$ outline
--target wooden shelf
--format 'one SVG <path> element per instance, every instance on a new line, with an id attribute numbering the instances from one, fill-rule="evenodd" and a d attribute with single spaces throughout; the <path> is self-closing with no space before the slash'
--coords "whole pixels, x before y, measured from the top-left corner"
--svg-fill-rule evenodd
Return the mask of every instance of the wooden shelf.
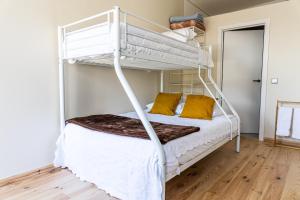
<path id="1" fill-rule="evenodd" d="M 201 29 L 197 28 L 199 27 L 192 26 L 191 27 L 187 27 L 193 30 L 197 35 L 198 36 L 204 36 L 205 35 L 205 31 Z"/>

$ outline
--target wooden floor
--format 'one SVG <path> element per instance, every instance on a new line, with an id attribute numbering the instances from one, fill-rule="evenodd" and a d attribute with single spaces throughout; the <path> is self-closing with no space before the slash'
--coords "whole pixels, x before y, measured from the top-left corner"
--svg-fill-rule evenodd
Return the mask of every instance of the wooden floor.
<path id="1" fill-rule="evenodd" d="M 179 176 L 168 182 L 166 196 L 167 200 L 201 200 L 205 199 L 210 200 L 220 199 L 243 200 L 275 200 L 279 199 L 286 200 L 300 200 L 300 150 L 289 149 L 278 147 L 272 147 L 265 144 L 261 144 L 255 139 L 247 137 L 242 137 L 241 148 L 241 153 L 238 154 L 234 152 L 234 143 L 229 143 L 222 148 L 216 151 L 203 160 L 197 163 Z M 18 178 L 7 183 L 0 184 L 0 199 L 14 200 L 18 199 L 23 200 L 41 200 L 56 199 L 89 200 L 93 199 L 108 200 L 116 199 L 109 196 L 103 191 L 97 188 L 92 184 L 81 181 L 73 175 L 68 170 L 56 169 L 51 167 L 24 177 Z"/>

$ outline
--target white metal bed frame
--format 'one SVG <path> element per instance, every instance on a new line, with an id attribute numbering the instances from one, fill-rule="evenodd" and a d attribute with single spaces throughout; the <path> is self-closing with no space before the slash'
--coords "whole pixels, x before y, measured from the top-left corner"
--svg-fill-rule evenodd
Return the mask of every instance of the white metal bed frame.
<path id="1" fill-rule="evenodd" d="M 162 182 L 162 194 L 161 199 L 165 200 L 165 182 L 176 176 L 175 173 L 166 177 L 165 172 L 166 164 L 166 160 L 162 144 L 160 142 L 154 130 L 146 116 L 143 109 L 137 99 L 133 91 L 123 73 L 120 61 L 121 57 L 120 32 L 120 13 L 124 14 L 125 23 L 127 23 L 126 18 L 128 15 L 168 31 L 173 31 L 161 25 L 139 16 L 127 12 L 121 11 L 119 7 L 115 6 L 113 9 L 63 26 L 58 27 L 59 59 L 59 73 L 60 117 L 60 129 L 62 134 L 65 127 L 65 101 L 64 78 L 64 63 L 68 58 L 65 57 L 65 45 L 66 29 L 73 26 L 92 20 L 99 17 L 107 16 L 107 23 L 111 23 L 111 19 L 110 15 L 113 14 L 113 26 L 112 24 L 113 38 L 114 54 L 113 60 L 115 72 L 120 82 L 136 112 L 147 132 L 151 140 L 159 153 L 159 164 L 162 170 L 162 180 L 166 180 Z M 182 171 L 200 160 L 224 144 L 233 139 L 233 125 L 228 115 L 205 82 L 201 76 L 201 69 L 208 69 L 208 79 L 217 92 L 227 105 L 238 121 L 238 126 L 236 136 L 236 152 L 240 152 L 240 119 L 237 113 L 212 78 L 212 72 L 210 67 L 197 66 L 199 72 L 198 76 L 200 80 L 209 93 L 214 99 L 216 104 L 220 109 L 230 124 L 230 138 L 225 139 L 208 149 L 203 153 L 180 167 Z M 162 68 L 161 72 L 160 91 L 163 92 L 164 88 L 164 72 Z M 209 49 L 210 56 L 212 54 L 211 47 Z M 176 32 L 173 32 L 179 35 L 184 36 Z"/>

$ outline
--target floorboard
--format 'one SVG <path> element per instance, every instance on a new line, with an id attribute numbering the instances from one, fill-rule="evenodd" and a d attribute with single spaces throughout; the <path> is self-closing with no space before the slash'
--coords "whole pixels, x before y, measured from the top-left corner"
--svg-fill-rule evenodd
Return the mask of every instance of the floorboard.
<path id="1" fill-rule="evenodd" d="M 238 200 L 242 199 L 249 200 L 300 200 L 300 150 L 292 149 L 281 147 L 274 147 L 261 143 L 255 138 L 247 136 L 243 136 L 241 142 L 241 153 L 235 153 L 234 148 L 234 142 L 228 143 L 191 167 L 187 170 L 167 183 L 166 190 L 166 200 L 172 200 Z M 6 183 L 0 182 L 0 199 L 11 200 L 71 200 L 92 200 L 96 199 L 107 200 L 116 200 L 115 198 L 108 195 L 102 190 L 96 188 L 93 184 L 81 181 L 66 169 L 60 169 L 49 167 L 44 169 L 10 181 Z"/>

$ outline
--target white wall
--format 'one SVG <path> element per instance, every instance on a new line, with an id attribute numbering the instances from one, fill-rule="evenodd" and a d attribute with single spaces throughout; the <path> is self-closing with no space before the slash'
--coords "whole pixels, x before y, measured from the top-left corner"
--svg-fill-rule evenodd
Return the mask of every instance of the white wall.
<path id="1" fill-rule="evenodd" d="M 68 66 L 67 81 L 67 98 L 66 102 L 67 102 L 66 112 L 67 117 L 83 116 L 86 115 L 104 113 L 121 113 L 134 110 L 133 109 L 113 70 L 110 68 L 103 68 L 94 66 L 70 65 Z M 144 106 L 155 98 L 159 90 L 159 76 L 158 72 L 151 72 L 136 70 L 125 70 L 125 75 L 133 89 L 141 104 Z"/>
<path id="2" fill-rule="evenodd" d="M 59 133 L 58 84 L 57 57 L 57 26 L 109 9 L 114 5 L 119 5 L 123 8 L 151 19 L 167 26 L 169 15 L 183 15 L 183 0 L 168 0 L 164 1 L 156 0 L 151 1 L 131 0 L 110 1 L 106 0 L 29 0 L 25 1 L 11 0 L 2 0 L 0 8 L 0 21 L 1 31 L 0 44 L 1 62 L 0 85 L 1 96 L 0 101 L 0 179 L 31 170 L 50 164 L 53 159 L 56 139 Z M 75 65 L 66 67 L 69 73 L 67 77 L 68 94 L 67 105 L 68 116 L 83 115 L 92 113 L 109 112 L 117 113 L 131 110 L 131 107 L 112 69 L 89 66 L 84 67 Z M 144 104 L 152 100 L 158 90 L 159 77 L 157 72 L 151 72 L 131 70 L 126 70 L 126 74 L 140 101 Z"/>
<path id="3" fill-rule="evenodd" d="M 53 157 L 53 152 L 56 139 L 58 135 L 58 94 L 56 58 L 56 41 L 55 24 L 53 16 L 53 1 L 45 0 L 16 1 L 10 0 L 1 1 L 0 12 L 0 25 L 1 29 L 0 46 L 1 61 L 0 84 L 1 97 L 0 104 L 0 178 L 2 178 L 26 171 L 49 164 Z"/>
<path id="4" fill-rule="evenodd" d="M 299 77 L 300 71 L 300 62 L 299 58 L 300 52 L 300 28 L 299 24 L 300 14 L 300 0 L 291 0 L 285 2 L 259 7 L 221 15 L 209 17 L 205 19 L 207 29 L 206 38 L 207 43 L 213 45 L 213 59 L 216 64 L 221 58 L 218 57 L 218 51 L 220 51 L 220 45 L 218 44 L 219 28 L 225 26 L 233 25 L 246 22 L 250 22 L 261 19 L 270 19 L 270 38 L 269 49 L 269 53 L 267 89 L 266 104 L 265 127 L 265 137 L 273 138 L 275 126 L 275 109 L 277 100 L 281 100 L 300 101 L 300 81 Z M 272 85 L 270 82 L 272 77 L 279 77 L 279 85 Z M 219 69 L 215 68 L 215 74 Z"/>

